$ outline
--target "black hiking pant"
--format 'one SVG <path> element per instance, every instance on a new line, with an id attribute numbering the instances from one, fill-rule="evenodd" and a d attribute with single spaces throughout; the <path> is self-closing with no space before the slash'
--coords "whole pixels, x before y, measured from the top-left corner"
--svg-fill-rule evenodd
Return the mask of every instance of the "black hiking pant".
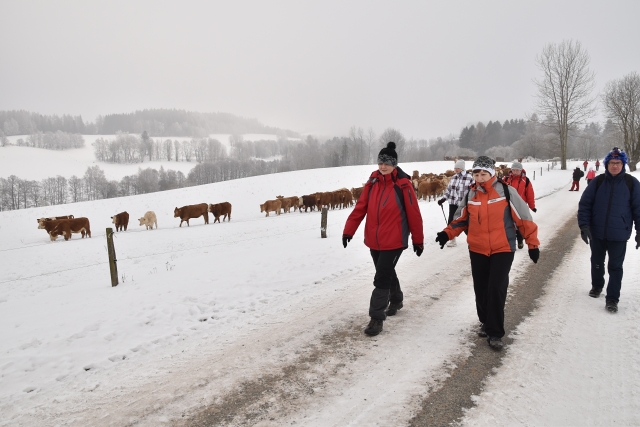
<path id="1" fill-rule="evenodd" d="M 450 204 L 449 207 L 449 213 L 448 220 L 447 224 L 449 224 L 453 221 L 455 212 L 457 211 L 458 207 L 458 205 L 454 205 Z"/>
<path id="2" fill-rule="evenodd" d="M 484 324 L 487 334 L 491 337 L 501 337 L 505 336 L 504 323 L 504 309 L 509 281 L 509 273 L 514 257 L 514 252 L 506 252 L 493 254 L 489 256 L 470 251 L 471 267 L 475 293 L 477 314 L 480 322 Z"/>
<path id="3" fill-rule="evenodd" d="M 381 251 L 375 250 L 370 250 L 376 271 L 373 283 L 375 287 L 372 293 L 370 301 L 369 314 L 371 318 L 381 320 L 386 320 L 386 315 L 385 311 L 389 303 L 399 303 L 403 301 L 403 295 L 395 269 L 395 267 L 404 249 L 400 248 L 395 250 L 385 250 Z"/>

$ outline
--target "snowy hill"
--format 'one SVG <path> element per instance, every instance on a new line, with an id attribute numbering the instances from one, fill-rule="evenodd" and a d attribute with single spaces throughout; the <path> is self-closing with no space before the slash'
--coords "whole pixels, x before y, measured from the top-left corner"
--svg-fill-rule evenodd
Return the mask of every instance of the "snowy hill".
<path id="1" fill-rule="evenodd" d="M 170 169 L 182 172 L 186 175 L 197 163 L 195 162 L 156 161 L 126 164 L 118 164 L 96 161 L 92 144 L 99 138 L 110 140 L 115 139 L 115 135 L 83 135 L 86 145 L 82 148 L 61 151 L 41 149 L 14 145 L 19 138 L 25 140 L 28 136 L 12 136 L 7 138 L 11 145 L 0 147 L 0 177 L 6 177 L 14 175 L 22 179 L 39 180 L 60 175 L 68 178 L 74 175 L 80 177 L 84 175 L 87 167 L 97 165 L 104 171 L 107 180 L 119 180 L 128 175 L 136 174 L 139 168 L 150 168 L 159 169 L 162 165 L 166 170 Z M 276 140 L 278 136 L 267 134 L 246 134 L 242 136 L 245 141 Z M 219 140 L 226 148 L 228 154 L 230 147 L 230 134 L 213 134 L 209 137 Z M 167 137 L 158 139 L 163 141 L 167 139 L 182 141 L 189 141 L 193 138 L 185 137 Z"/>
<path id="2" fill-rule="evenodd" d="M 183 411 L 263 369 L 264 361 L 287 360 L 297 349 L 265 347 L 276 336 L 287 342 L 333 325 L 333 309 L 359 319 L 357 338 L 364 340 L 360 327 L 365 325 L 373 270 L 370 255 L 362 243 L 362 225 L 346 251 L 339 240 L 350 209 L 329 211 L 328 239 L 320 239 L 320 215 L 316 212 L 265 217 L 258 205 L 278 195 L 289 196 L 361 186 L 375 166 L 355 166 L 281 173 L 139 196 L 5 212 L 0 212 L 0 250 L 4 272 L 0 282 L 0 425 L 159 425 L 179 419 Z M 640 292 L 635 247 L 629 244 L 619 313 L 613 317 L 603 310 L 604 302 L 585 297 L 589 289 L 588 248 L 582 243 L 567 258 L 564 270 L 557 273 L 557 289 L 549 290 L 539 312 L 524 324 L 518 340 L 510 347 L 500 376 L 492 377 L 465 420 L 469 425 L 581 425 L 582 420 L 608 424 L 598 413 L 608 408 L 624 426 L 640 423 L 638 354 Z M 476 321 L 464 242 L 441 251 L 433 239 L 446 223 L 439 205 L 421 201 L 426 249 L 421 259 L 407 250 L 397 266 L 409 303 L 406 313 L 420 315 L 421 309 L 409 305 L 414 288 L 435 275 L 458 277 L 447 294 L 445 284 L 419 285 L 447 295 L 451 310 L 434 317 L 427 346 L 377 345 L 368 356 L 397 357 L 395 350 L 405 355 L 379 377 L 355 380 L 337 396 L 324 396 L 317 413 L 301 407 L 301 425 L 403 425 L 432 380 L 442 374 L 442 367 L 468 348 L 464 336 Z M 560 224 L 575 214 L 580 193 L 567 193 L 572 171 L 547 170 L 547 163 L 525 163 L 531 178 L 536 170 L 535 186 L 539 212 L 533 217 L 540 226 L 541 250 Z M 51 242 L 45 232 L 37 229 L 36 218 L 69 214 L 90 218 L 93 238 Z M 172 209 L 187 204 L 224 202 L 233 204 L 231 222 L 204 225 L 202 218 L 191 220 L 191 226 L 179 228 Z M 105 229 L 112 226 L 109 216 L 125 210 L 131 215 L 128 231 L 115 234 L 120 286 L 111 288 L 107 261 Z M 15 174 L 33 180 L 52 154 L 45 151 L 42 158 L 30 157 Z M 405 171 L 441 172 L 452 166 L 450 162 L 400 163 Z M 159 229 L 146 231 L 135 220 L 151 209 L 157 214 Z M 209 364 L 220 377 L 206 388 L 194 374 Z M 392 394 L 370 395 L 384 378 L 397 378 Z M 511 279 L 530 263 L 525 251 L 518 251 Z M 403 327 L 386 327 L 383 338 L 403 337 Z M 553 323 L 561 298 L 570 314 Z M 539 376 L 523 379 L 521 366 L 532 367 Z M 541 417 L 529 403 L 555 408 Z M 595 380 L 575 377 L 583 370 L 594 371 Z M 84 172 L 88 158 L 74 159 Z M 152 397 L 157 407 L 151 412 L 145 396 Z M 554 347 L 547 346 L 544 338 L 552 332 Z M 509 417 L 495 415 L 496 406 L 507 412 Z M 539 368 L 545 360 L 553 360 L 557 365 Z M 603 353 L 601 344 L 614 346 Z M 118 396 L 129 396 L 126 406 Z M 519 399 L 525 386 L 527 398 Z M 611 367 L 612 356 L 619 366 Z"/>

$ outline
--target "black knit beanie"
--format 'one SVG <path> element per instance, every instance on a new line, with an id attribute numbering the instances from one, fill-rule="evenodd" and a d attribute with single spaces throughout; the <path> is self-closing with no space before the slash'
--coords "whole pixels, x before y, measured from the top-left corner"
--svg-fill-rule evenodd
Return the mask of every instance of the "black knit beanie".
<path id="1" fill-rule="evenodd" d="M 391 166 L 396 167 L 398 162 L 397 159 L 397 154 L 395 150 L 396 146 L 395 142 L 388 142 L 387 146 L 381 150 L 378 156 L 377 161 L 378 164 L 386 164 Z"/>

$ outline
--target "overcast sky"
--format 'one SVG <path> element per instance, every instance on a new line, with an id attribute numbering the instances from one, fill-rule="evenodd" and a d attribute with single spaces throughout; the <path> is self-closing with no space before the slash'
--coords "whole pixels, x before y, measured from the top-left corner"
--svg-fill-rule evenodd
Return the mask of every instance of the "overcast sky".
<path id="1" fill-rule="evenodd" d="M 640 70 L 640 0 L 512 1 L 248 1 L 46 1 L 0 0 L 0 110 L 24 109 L 45 114 L 72 114 L 93 121 L 97 115 L 128 112 L 146 108 L 176 108 L 204 112 L 227 112 L 260 120 L 264 124 L 320 135 L 346 135 L 352 125 L 379 132 L 392 126 L 409 138 L 428 138 L 456 133 L 467 123 L 523 117 L 533 111 L 536 91 L 531 79 L 541 76 L 534 60 L 545 44 L 578 39 L 591 56 L 591 68 L 596 74 L 598 92 L 609 81 Z"/>

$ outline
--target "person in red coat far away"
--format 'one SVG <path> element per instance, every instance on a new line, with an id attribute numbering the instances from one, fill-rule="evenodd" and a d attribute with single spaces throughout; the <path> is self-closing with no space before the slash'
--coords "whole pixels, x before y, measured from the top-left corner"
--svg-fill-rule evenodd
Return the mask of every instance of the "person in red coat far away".
<path id="1" fill-rule="evenodd" d="M 599 160 L 600 159 L 596 160 L 595 165 L 595 169 L 597 173 L 599 170 L 600 163 Z"/>
<path id="2" fill-rule="evenodd" d="M 589 160 L 585 160 L 583 163 L 584 171 L 587 171 L 588 161 Z"/>
<path id="3" fill-rule="evenodd" d="M 379 168 L 371 174 L 353 210 L 346 221 L 342 237 L 342 245 L 346 248 L 365 216 L 364 242 L 370 251 L 376 271 L 373 282 L 374 288 L 370 300 L 369 315 L 371 319 L 364 332 L 371 337 L 377 335 L 383 330 L 383 323 L 387 317 L 395 315 L 403 306 L 403 295 L 395 267 L 403 251 L 409 246 L 408 239 L 411 233 L 414 253 L 419 257 L 423 251 L 423 223 L 415 192 L 409 176 L 397 166 L 397 155 L 394 142 L 390 142 L 380 152 L 377 160 Z"/>
<path id="4" fill-rule="evenodd" d="M 526 203 L 532 212 L 537 212 L 535 205 L 535 196 L 533 186 L 526 174 L 526 172 L 523 168 L 522 163 L 514 161 L 511 167 L 511 174 L 504 179 L 505 183 L 515 188 L 520 196 Z M 524 245 L 524 240 L 522 235 L 516 227 L 516 234 L 518 249 L 523 249 Z"/>
<path id="5" fill-rule="evenodd" d="M 587 185 L 596 177 L 596 173 L 593 168 L 594 167 L 590 167 L 588 173 L 587 171 L 586 177 Z"/>

